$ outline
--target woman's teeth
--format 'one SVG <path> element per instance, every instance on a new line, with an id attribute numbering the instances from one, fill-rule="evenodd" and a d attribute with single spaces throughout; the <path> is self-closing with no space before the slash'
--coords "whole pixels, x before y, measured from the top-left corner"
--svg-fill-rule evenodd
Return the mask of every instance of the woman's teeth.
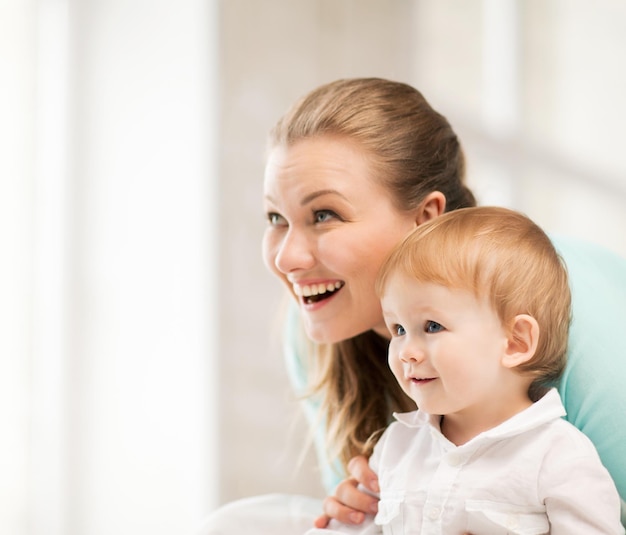
<path id="1" fill-rule="evenodd" d="M 305 297 L 309 297 L 313 296 L 322 295 L 326 293 L 331 293 L 337 290 L 343 286 L 343 283 L 339 281 L 332 283 L 324 283 L 309 285 L 302 285 L 295 284 L 293 285 L 294 293 L 298 296 Z"/>

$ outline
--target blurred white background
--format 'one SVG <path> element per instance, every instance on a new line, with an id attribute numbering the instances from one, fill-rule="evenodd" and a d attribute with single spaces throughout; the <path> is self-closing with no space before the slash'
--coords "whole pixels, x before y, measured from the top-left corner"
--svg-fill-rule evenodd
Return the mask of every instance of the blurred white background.
<path id="1" fill-rule="evenodd" d="M 623 128 L 626 117 L 626 2 L 615 0 L 263 0 L 0 0 L 0 469 L 0 533 L 11 535 L 120 535 L 188 533 L 215 505 L 239 497 L 278 490 L 322 495 L 311 455 L 298 465 L 306 434 L 283 370 L 277 318 L 284 292 L 261 265 L 260 243 L 265 224 L 261 204 L 264 147 L 267 130 L 298 96 L 319 84 L 341 77 L 381 76 L 413 83 L 451 122 L 464 142 L 469 162 L 469 180 L 483 204 L 502 204 L 525 211 L 547 230 L 593 240 L 626 256 L 626 163 Z"/>

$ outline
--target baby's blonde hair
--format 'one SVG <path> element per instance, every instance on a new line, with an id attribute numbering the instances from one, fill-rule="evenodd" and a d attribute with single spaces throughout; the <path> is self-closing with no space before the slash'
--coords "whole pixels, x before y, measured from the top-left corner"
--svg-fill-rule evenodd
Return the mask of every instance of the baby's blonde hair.
<path id="1" fill-rule="evenodd" d="M 540 397 L 545 388 L 555 383 L 564 371 L 571 310 L 571 299 L 567 273 L 564 263 L 544 231 L 523 214 L 508 209 L 495 207 L 473 207 L 450 212 L 421 225 L 394 249 L 380 270 L 376 287 L 379 296 L 384 294 L 386 284 L 393 273 L 400 273 L 424 282 L 430 282 L 453 288 L 472 291 L 478 298 L 488 299 L 506 329 L 510 329 L 516 315 L 527 314 L 535 318 L 539 325 L 540 333 L 536 353 L 529 361 L 518 366 L 516 370 L 534 377 L 529 393 L 534 400 Z"/>

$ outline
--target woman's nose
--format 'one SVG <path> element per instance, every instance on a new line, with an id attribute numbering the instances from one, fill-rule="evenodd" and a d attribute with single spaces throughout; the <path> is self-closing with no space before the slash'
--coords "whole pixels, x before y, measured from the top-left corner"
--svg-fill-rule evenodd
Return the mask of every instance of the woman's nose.
<path id="1" fill-rule="evenodd" d="M 278 270 L 285 274 L 302 269 L 310 269 L 315 263 L 315 256 L 311 245 L 305 235 L 290 229 L 282 241 L 279 245 L 275 259 L 275 265 Z"/>

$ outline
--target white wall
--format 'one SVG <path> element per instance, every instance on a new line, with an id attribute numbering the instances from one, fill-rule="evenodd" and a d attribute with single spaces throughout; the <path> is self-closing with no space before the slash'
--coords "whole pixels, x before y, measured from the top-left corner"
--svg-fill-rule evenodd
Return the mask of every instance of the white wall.
<path id="1" fill-rule="evenodd" d="M 46 0 L 18 2 L 5 0 L 0 6 L 3 106 L 8 112 L 0 122 L 2 243 L 0 322 L 0 380 L 2 428 L 0 495 L 0 532 L 17 535 L 128 534 L 189 532 L 208 506 L 217 502 L 216 384 L 217 310 L 217 244 L 216 83 L 217 73 L 215 4 L 198 0 L 168 1 L 111 0 L 101 1 Z"/>
<path id="2" fill-rule="evenodd" d="M 621 96 L 626 89 L 626 74 L 615 66 L 626 60 L 626 4 L 618 0 L 604 0 L 592 6 L 584 1 L 550 0 L 488 0 L 480 1 L 445 0 L 416 2 L 417 70 L 413 79 L 433 103 L 446 114 L 457 129 L 468 153 L 470 182 L 483 203 L 505 204 L 526 212 L 550 232 L 571 234 L 599 243 L 626 256 L 626 212 L 623 208 L 626 197 L 626 162 L 622 154 L 622 127 L 626 114 L 626 102 Z"/>

